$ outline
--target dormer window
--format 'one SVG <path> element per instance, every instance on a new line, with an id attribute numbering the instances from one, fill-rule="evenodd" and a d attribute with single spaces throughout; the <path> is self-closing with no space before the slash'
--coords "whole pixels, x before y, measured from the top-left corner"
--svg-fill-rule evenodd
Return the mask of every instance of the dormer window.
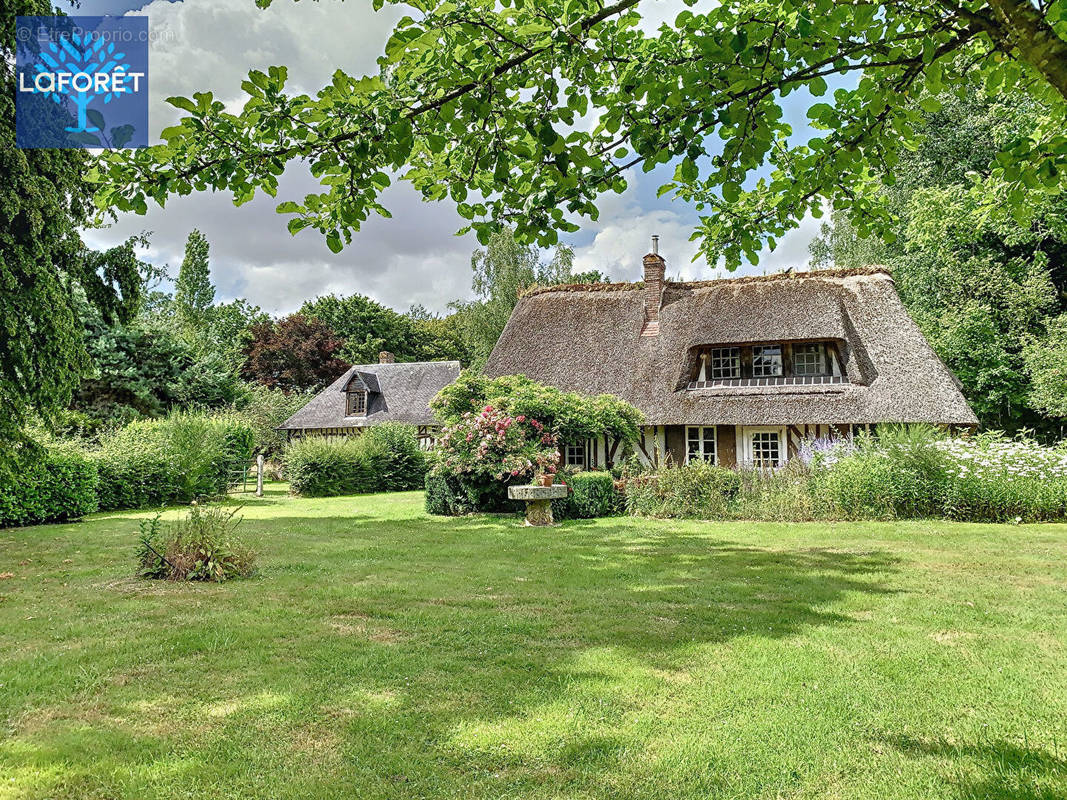
<path id="1" fill-rule="evenodd" d="M 752 387 L 839 384 L 846 384 L 848 380 L 841 355 L 843 346 L 834 340 L 806 341 L 786 341 L 745 344 L 710 344 L 693 348 L 694 361 L 689 377 L 689 389 L 699 389 L 721 387 Z"/>
<path id="2" fill-rule="evenodd" d="M 741 377 L 741 351 L 739 347 L 726 347 L 724 348 L 712 348 L 707 356 L 706 379 L 710 380 L 733 379 Z"/>
<path id="3" fill-rule="evenodd" d="M 782 347 L 778 345 L 767 345 L 763 346 L 753 346 L 752 351 L 752 371 L 753 377 L 775 377 L 783 375 L 783 368 Z"/>
<path id="4" fill-rule="evenodd" d="M 825 343 L 793 344 L 793 370 L 795 375 L 802 376 L 814 376 L 831 374 L 828 365 L 827 351 Z"/>
<path id="5" fill-rule="evenodd" d="M 347 392 L 347 403 L 346 416 L 365 416 L 367 408 L 367 391 L 360 389 L 356 389 Z"/>

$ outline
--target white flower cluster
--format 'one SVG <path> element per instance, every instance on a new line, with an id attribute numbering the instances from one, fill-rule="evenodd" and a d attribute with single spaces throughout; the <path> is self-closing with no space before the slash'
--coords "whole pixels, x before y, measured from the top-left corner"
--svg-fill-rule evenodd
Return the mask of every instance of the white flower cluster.
<path id="1" fill-rule="evenodd" d="M 959 470 L 959 476 L 990 477 L 997 475 L 1008 477 L 1027 477 L 1046 479 L 1058 479 L 1067 478 L 1067 451 L 1062 447 L 1048 448 L 1029 441 L 987 437 L 978 437 L 973 439 L 956 438 L 939 441 L 934 445 L 948 456 Z"/>

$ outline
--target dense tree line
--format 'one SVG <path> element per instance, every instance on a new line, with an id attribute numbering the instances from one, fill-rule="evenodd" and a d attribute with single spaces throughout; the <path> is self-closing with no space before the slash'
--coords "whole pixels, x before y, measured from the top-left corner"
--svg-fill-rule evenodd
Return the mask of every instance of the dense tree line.
<path id="1" fill-rule="evenodd" d="M 845 211 L 836 212 L 812 246 L 814 264 L 845 266 L 879 263 L 890 266 L 906 307 L 940 356 L 962 381 L 964 392 L 984 426 L 1012 430 L 1027 428 L 1058 434 L 1067 411 L 1067 197 L 1030 191 L 1024 205 L 1008 216 L 989 213 L 984 186 L 986 166 L 1005 146 L 1031 135 L 1042 109 L 1023 93 L 992 98 L 976 90 L 961 97 L 954 94 L 939 96 L 939 110 L 925 113 L 919 131 L 924 138 L 922 147 L 902 155 L 893 182 L 882 191 L 893 222 L 885 239 L 868 235 L 860 218 Z"/>

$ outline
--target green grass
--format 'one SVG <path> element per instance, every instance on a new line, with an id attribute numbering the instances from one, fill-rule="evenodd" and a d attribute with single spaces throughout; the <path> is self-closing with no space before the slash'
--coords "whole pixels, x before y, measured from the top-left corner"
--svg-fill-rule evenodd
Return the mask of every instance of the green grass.
<path id="1" fill-rule="evenodd" d="M 604 519 L 533 531 L 503 517 L 428 518 L 417 493 L 311 500 L 290 499 L 278 489 L 247 504 L 242 528 L 261 552 L 259 577 L 217 585 L 146 582 L 131 578 L 138 514 L 100 514 L 83 523 L 1 531 L 0 602 L 0 798 L 875 798 L 1063 798 L 1067 784 L 1067 525 L 1003 527 L 941 523 L 759 524 Z"/>

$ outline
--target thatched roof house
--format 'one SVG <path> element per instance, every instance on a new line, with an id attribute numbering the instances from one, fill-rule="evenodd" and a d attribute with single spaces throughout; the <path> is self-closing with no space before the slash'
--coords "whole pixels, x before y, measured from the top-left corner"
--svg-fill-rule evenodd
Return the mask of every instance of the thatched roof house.
<path id="1" fill-rule="evenodd" d="M 357 435 L 366 427 L 388 421 L 402 422 L 418 426 L 420 439 L 429 446 L 439 425 L 428 404 L 440 390 L 454 381 L 460 373 L 460 362 L 453 361 L 395 363 L 392 353 L 382 352 L 378 364 L 354 366 L 309 401 L 306 405 L 278 428 L 289 432 L 291 438 L 307 435 L 342 436 Z"/>
<path id="2" fill-rule="evenodd" d="M 537 381 L 585 394 L 614 393 L 644 412 L 649 428 L 639 450 L 650 461 L 667 452 L 676 460 L 703 458 L 724 463 L 782 463 L 805 436 L 848 434 L 856 427 L 891 421 L 974 427 L 978 421 L 960 392 L 959 383 L 927 343 L 901 303 L 891 276 L 883 269 L 833 270 L 684 283 L 664 280 L 665 262 L 656 252 L 644 257 L 645 281 L 636 283 L 561 286 L 531 290 L 519 301 L 485 368 L 491 376 L 522 373 Z M 570 443 L 566 456 L 569 463 L 596 466 L 615 459 L 612 443 Z"/>

